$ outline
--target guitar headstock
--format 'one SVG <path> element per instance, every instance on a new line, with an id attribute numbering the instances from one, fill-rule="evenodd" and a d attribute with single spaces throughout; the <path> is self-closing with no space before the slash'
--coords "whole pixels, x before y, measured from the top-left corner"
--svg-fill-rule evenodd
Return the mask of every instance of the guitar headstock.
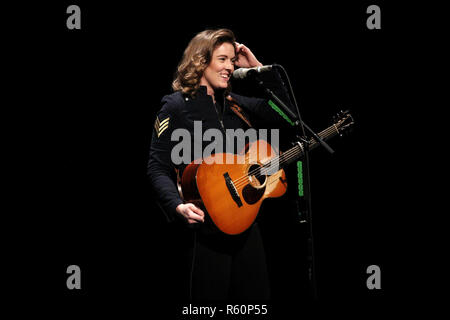
<path id="1" fill-rule="evenodd" d="M 346 131 L 350 129 L 353 125 L 354 124 L 354 120 L 348 110 L 344 111 L 340 111 L 337 115 L 333 117 L 333 121 L 334 119 L 333 125 L 337 131 L 338 131 L 340 136 L 342 136 L 344 131 Z"/>

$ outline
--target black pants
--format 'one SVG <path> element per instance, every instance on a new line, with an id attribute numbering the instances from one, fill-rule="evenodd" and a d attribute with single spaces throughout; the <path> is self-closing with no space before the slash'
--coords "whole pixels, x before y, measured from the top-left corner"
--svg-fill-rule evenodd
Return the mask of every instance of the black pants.
<path id="1" fill-rule="evenodd" d="M 265 254 L 259 228 L 256 223 L 248 230 L 240 235 L 229 236 L 224 234 L 206 235 L 196 230 L 194 247 L 192 253 L 192 259 L 191 282 L 190 287 L 192 300 L 197 301 L 262 301 L 270 299 L 270 287 Z"/>

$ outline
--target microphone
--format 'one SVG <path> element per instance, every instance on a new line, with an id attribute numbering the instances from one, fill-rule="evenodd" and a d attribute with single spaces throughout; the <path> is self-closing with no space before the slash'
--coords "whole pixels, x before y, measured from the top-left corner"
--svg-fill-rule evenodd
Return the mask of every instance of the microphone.
<path id="1" fill-rule="evenodd" d="M 274 65 L 267 65 L 265 66 L 261 66 L 249 68 L 240 68 L 234 71 L 232 75 L 234 79 L 244 79 L 253 73 L 260 73 L 268 71 L 270 71 Z"/>

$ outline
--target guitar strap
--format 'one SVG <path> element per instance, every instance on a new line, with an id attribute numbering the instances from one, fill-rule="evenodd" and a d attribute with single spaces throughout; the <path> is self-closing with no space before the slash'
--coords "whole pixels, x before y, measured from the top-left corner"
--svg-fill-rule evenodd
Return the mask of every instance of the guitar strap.
<path id="1" fill-rule="evenodd" d="M 250 127 L 253 127 L 248 119 L 248 117 L 244 111 L 230 95 L 229 94 L 226 98 L 230 103 L 230 109 L 240 118 Z"/>

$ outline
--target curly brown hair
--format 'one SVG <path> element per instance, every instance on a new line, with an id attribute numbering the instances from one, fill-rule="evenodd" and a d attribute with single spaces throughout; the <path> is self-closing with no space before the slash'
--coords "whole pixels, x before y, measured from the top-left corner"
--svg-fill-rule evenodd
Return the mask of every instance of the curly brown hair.
<path id="1" fill-rule="evenodd" d="M 200 85 L 200 80 L 203 75 L 204 71 L 210 63 L 214 49 L 224 43 L 231 43 L 235 47 L 235 37 L 232 31 L 228 29 L 219 29 L 215 30 L 206 30 L 199 33 L 190 41 L 184 52 L 175 74 L 175 78 L 172 84 L 173 91 L 181 91 L 185 94 L 188 94 L 194 96 Z M 228 90 L 231 89 L 229 83 Z"/>

